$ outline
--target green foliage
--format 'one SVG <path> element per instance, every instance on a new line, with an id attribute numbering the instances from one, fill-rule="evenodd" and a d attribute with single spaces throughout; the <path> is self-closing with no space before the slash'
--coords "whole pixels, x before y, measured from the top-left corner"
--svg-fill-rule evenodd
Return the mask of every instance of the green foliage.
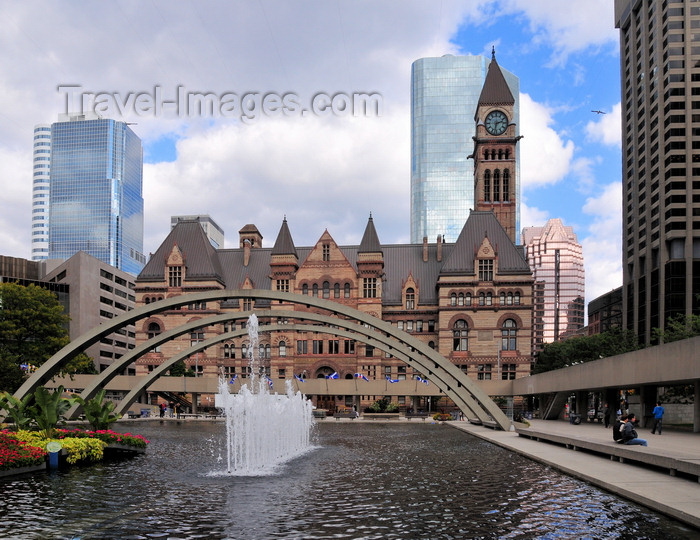
<path id="1" fill-rule="evenodd" d="M 65 423 L 65 415 L 72 406 L 76 403 L 75 399 L 62 397 L 64 390 L 64 386 L 59 386 L 54 393 L 50 392 L 44 387 L 40 385 L 34 393 L 34 404 L 28 408 L 29 413 L 43 435 L 47 438 L 52 438 L 57 425 Z"/>
<path id="2" fill-rule="evenodd" d="M 194 377 L 195 375 L 194 370 L 187 368 L 185 363 L 182 359 L 173 364 L 169 371 L 169 376 L 182 377 L 182 376 L 189 377 Z"/>
<path id="3" fill-rule="evenodd" d="M 26 429 L 30 425 L 33 420 L 28 410 L 28 406 L 33 397 L 31 394 L 26 395 L 22 400 L 19 400 L 7 392 L 0 392 L 0 410 L 4 410 L 10 418 L 12 418 L 16 430 Z"/>
<path id="4" fill-rule="evenodd" d="M 652 341 L 659 343 L 668 343 L 700 335 L 700 315 L 691 314 L 690 316 L 680 315 L 676 316 L 669 319 L 666 324 L 665 331 L 658 328 L 653 329 L 652 334 Z"/>
<path id="5" fill-rule="evenodd" d="M 437 413 L 433 415 L 433 419 L 437 421 L 447 421 L 452 420 L 452 416 L 450 414 L 446 413 Z"/>
<path id="6" fill-rule="evenodd" d="M 122 416 L 113 414 L 116 405 L 111 401 L 104 402 L 105 388 L 99 390 L 95 397 L 87 401 L 83 400 L 80 396 L 74 396 L 74 399 L 83 407 L 83 411 L 87 420 L 95 431 L 108 429 L 110 425 L 118 420 Z"/>
<path id="7" fill-rule="evenodd" d="M 2 376 L 0 376 L 0 389 L 14 392 L 22 383 L 21 370 L 18 374 L 19 365 L 23 363 L 39 366 L 69 342 L 67 327 L 69 319 L 64 313 L 64 309 L 52 292 L 32 284 L 26 287 L 13 283 L 2 283 L 0 287 L 0 362 Z"/>
<path id="8" fill-rule="evenodd" d="M 573 337 L 563 341 L 546 344 L 543 350 L 538 354 L 533 373 L 539 373 L 587 362 L 636 350 L 640 348 L 636 335 L 629 331 L 616 328 L 604 333 L 590 336 Z"/>
<path id="9" fill-rule="evenodd" d="M 398 412 L 399 408 L 397 404 L 391 403 L 388 398 L 384 397 L 376 401 L 366 409 L 366 412 L 377 413 L 389 413 Z"/>

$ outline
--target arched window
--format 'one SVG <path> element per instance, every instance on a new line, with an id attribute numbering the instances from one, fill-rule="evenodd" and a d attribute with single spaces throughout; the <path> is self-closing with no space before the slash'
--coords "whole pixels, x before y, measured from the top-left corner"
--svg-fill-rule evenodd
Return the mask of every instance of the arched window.
<path id="1" fill-rule="evenodd" d="M 429 347 L 434 350 L 435 348 L 435 342 L 433 341 L 429 341 L 428 344 Z"/>
<path id="2" fill-rule="evenodd" d="M 468 351 L 468 327 L 466 321 L 462 319 L 458 319 L 455 323 L 453 327 L 453 351 Z"/>
<path id="3" fill-rule="evenodd" d="M 335 283 L 334 286 L 334 298 L 339 299 L 340 297 L 340 285 L 339 283 Z"/>
<path id="4" fill-rule="evenodd" d="M 489 160 L 489 151 L 488 149 L 484 149 L 484 160 Z"/>
<path id="5" fill-rule="evenodd" d="M 241 347 L 242 354 L 242 358 L 247 359 L 249 358 L 248 348 L 248 344 L 244 343 L 243 343 Z"/>
<path id="6" fill-rule="evenodd" d="M 285 357 L 286 355 L 286 342 L 284 341 L 280 341 L 278 347 L 278 353 L 280 357 Z"/>
<path id="7" fill-rule="evenodd" d="M 264 358 L 269 359 L 271 356 L 271 346 L 272 345 L 269 344 L 265 345 L 265 354 Z"/>
<path id="8" fill-rule="evenodd" d="M 452 306 L 456 306 L 457 302 L 457 297 L 456 293 L 451 293 L 450 300 L 450 305 Z"/>
<path id="9" fill-rule="evenodd" d="M 467 306 L 471 306 L 472 302 L 472 297 L 471 293 L 467 293 L 465 297 L 465 305 Z"/>
<path id="10" fill-rule="evenodd" d="M 517 349 L 517 329 L 515 321 L 512 319 L 506 319 L 503 324 L 502 329 L 502 338 L 501 349 L 506 350 L 513 351 Z"/>
<path id="11" fill-rule="evenodd" d="M 323 298 L 325 299 L 329 299 L 330 297 L 330 284 L 328 281 L 324 281 L 323 284 Z"/>
<path id="12" fill-rule="evenodd" d="M 145 297 L 144 302 L 145 300 L 145 304 L 150 304 L 151 299 L 149 298 L 151 297 Z"/>
<path id="13" fill-rule="evenodd" d="M 346 298 L 350 298 L 350 283 L 345 283 L 344 288 L 344 297 Z"/>
<path id="14" fill-rule="evenodd" d="M 492 304 L 492 293 L 490 292 L 489 291 L 486 295 L 486 304 L 487 306 L 491 306 Z"/>
<path id="15" fill-rule="evenodd" d="M 302 294 L 304 295 L 308 295 L 308 284 L 303 284 L 302 289 Z"/>
<path id="16" fill-rule="evenodd" d="M 151 322 L 148 326 L 147 331 L 147 336 L 149 340 L 159 335 L 162 331 L 159 323 L 155 322 Z M 151 350 L 151 352 L 160 352 L 160 345 Z"/>
<path id="17" fill-rule="evenodd" d="M 459 306 L 463 306 L 464 304 L 464 295 L 463 293 L 459 293 L 458 298 L 458 304 Z"/>
<path id="18" fill-rule="evenodd" d="M 488 202 L 491 201 L 491 175 L 490 170 L 484 170 L 484 201 Z"/>
<path id="19" fill-rule="evenodd" d="M 480 306 L 484 306 L 485 304 L 485 296 L 483 292 L 481 293 L 479 293 L 479 304 Z"/>
<path id="20" fill-rule="evenodd" d="M 512 305 L 513 303 L 513 293 L 511 293 L 509 292 L 507 296 L 507 303 L 508 305 Z"/>
<path id="21" fill-rule="evenodd" d="M 236 358 L 235 345 L 236 344 L 230 344 L 229 349 L 229 358 Z"/>
<path id="22" fill-rule="evenodd" d="M 517 292 L 515 293 L 514 294 L 514 304 L 516 305 L 520 305 L 520 294 L 521 293 Z"/>
<path id="23" fill-rule="evenodd" d="M 152 339 L 152 338 L 157 336 L 158 335 L 162 332 L 162 330 L 158 322 L 152 322 L 150 323 L 149 323 L 147 331 L 148 339 Z"/>
<path id="24" fill-rule="evenodd" d="M 500 170 L 496 169 L 493 176 L 493 202 L 500 202 Z"/>
<path id="25" fill-rule="evenodd" d="M 224 352 L 224 358 L 230 358 L 230 347 L 228 344 L 224 344 L 224 348 L 223 346 Z"/>
<path id="26" fill-rule="evenodd" d="M 503 172 L 503 178 L 502 187 L 503 197 L 502 197 L 504 202 L 508 202 L 509 200 L 509 171 L 510 170 L 506 169 Z"/>
<path id="27" fill-rule="evenodd" d="M 415 309 L 415 292 L 413 288 L 408 288 L 406 291 L 406 309 Z"/>
<path id="28" fill-rule="evenodd" d="M 501 305 L 505 305 L 505 299 L 506 297 L 505 292 L 501 292 L 500 295 L 499 304 Z"/>
<path id="29" fill-rule="evenodd" d="M 312 296 L 317 297 L 318 297 L 318 284 L 314 283 L 312 287 Z"/>

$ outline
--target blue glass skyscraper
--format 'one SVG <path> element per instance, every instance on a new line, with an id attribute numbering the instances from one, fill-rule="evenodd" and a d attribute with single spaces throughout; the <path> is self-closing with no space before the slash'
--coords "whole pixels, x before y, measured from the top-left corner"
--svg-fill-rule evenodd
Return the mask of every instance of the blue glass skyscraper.
<path id="1" fill-rule="evenodd" d="M 139 273 L 145 263 L 143 252 L 143 212 L 142 179 L 143 158 L 141 141 L 126 123 L 97 117 L 91 119 L 75 114 L 51 125 L 51 137 L 49 239 L 49 258 L 67 259 L 79 251 L 83 251 L 108 264 L 135 275 Z"/>
<path id="2" fill-rule="evenodd" d="M 412 243 L 419 243 L 426 237 L 433 242 L 439 234 L 448 242 L 455 242 L 468 217 L 470 209 L 474 209 L 474 163 L 466 158 L 473 152 L 473 137 L 475 133 L 475 111 L 491 60 L 481 56 L 457 56 L 448 55 L 438 58 L 423 58 L 413 62 L 411 89 L 411 210 L 410 223 Z M 515 100 L 515 124 L 519 127 L 519 78 L 502 68 L 500 68 Z M 519 160 L 516 153 L 515 188 L 518 202 L 520 181 Z M 516 230 L 519 230 L 519 204 L 516 210 Z"/>

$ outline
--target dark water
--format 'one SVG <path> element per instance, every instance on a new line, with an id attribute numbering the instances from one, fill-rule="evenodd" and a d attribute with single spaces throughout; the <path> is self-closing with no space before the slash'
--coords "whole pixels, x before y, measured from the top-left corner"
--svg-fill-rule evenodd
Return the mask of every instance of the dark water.
<path id="1" fill-rule="evenodd" d="M 93 539 L 205 538 L 210 539 L 357 539 L 545 538 L 552 539 L 586 538 L 657 539 L 696 538 L 697 533 L 669 519 L 449 427 L 431 424 L 319 423 L 318 429 L 319 448 L 285 466 L 277 475 L 260 477 L 235 477 L 210 474 L 226 468 L 220 447 L 224 428 L 223 423 L 150 423 L 122 424 L 120 430 L 141 433 L 152 441 L 146 454 L 133 459 L 71 469 L 51 474 L 34 474 L 0 481 L 0 538 Z"/>

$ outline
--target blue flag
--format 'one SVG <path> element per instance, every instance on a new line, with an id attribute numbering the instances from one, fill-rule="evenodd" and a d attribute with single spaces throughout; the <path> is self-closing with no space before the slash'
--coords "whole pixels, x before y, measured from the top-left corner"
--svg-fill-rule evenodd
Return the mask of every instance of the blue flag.
<path id="1" fill-rule="evenodd" d="M 297 381 L 304 383 L 305 381 L 302 377 L 295 374 L 294 377 L 295 377 Z"/>
<path id="2" fill-rule="evenodd" d="M 229 384 L 233 384 L 236 379 L 237 379 L 237 375 L 234 375 L 229 382 Z"/>
<path id="3" fill-rule="evenodd" d="M 388 382 L 392 383 L 396 383 L 400 381 L 397 379 L 391 379 L 388 375 L 386 378 Z"/>
<path id="4" fill-rule="evenodd" d="M 327 374 L 326 379 L 339 379 L 339 376 L 337 372 L 335 372 L 330 375 L 328 375 Z"/>
<path id="5" fill-rule="evenodd" d="M 363 379 L 363 380 L 367 381 L 369 380 L 364 374 L 358 373 L 356 373 L 354 374 L 355 378 Z"/>
<path id="6" fill-rule="evenodd" d="M 419 375 L 418 377 L 417 375 L 416 380 L 423 383 L 427 385 L 429 385 L 429 381 L 420 377 Z"/>
<path id="7" fill-rule="evenodd" d="M 271 378 L 267 377 L 266 377 L 268 384 L 270 388 L 273 388 L 274 384 Z"/>

